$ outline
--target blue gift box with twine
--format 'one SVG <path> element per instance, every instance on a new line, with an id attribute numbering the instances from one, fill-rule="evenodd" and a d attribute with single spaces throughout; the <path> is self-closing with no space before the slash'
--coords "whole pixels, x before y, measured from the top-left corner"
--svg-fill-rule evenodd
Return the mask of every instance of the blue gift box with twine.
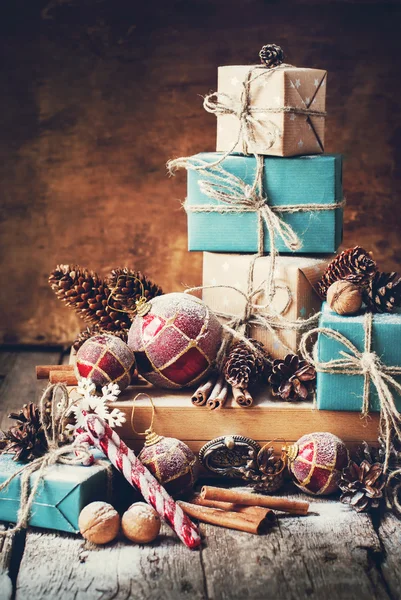
<path id="1" fill-rule="evenodd" d="M 56 464 L 48 468 L 34 498 L 29 521 L 30 526 L 39 527 L 74 533 L 79 533 L 78 518 L 83 507 L 93 501 L 101 500 L 108 501 L 109 483 L 108 467 L 109 463 L 100 452 L 94 452 L 96 459 L 94 464 L 90 466 Z M 15 523 L 20 506 L 21 476 L 19 475 L 13 479 L 7 487 L 0 492 L 0 521 Z M 0 483 L 2 483 L 26 463 L 14 462 L 12 454 L 2 454 L 0 458 Z M 38 476 L 38 470 L 30 476 L 30 486 L 32 487 Z"/>
<path id="2" fill-rule="evenodd" d="M 342 202 L 342 155 L 327 155 L 286 158 L 263 156 L 262 194 L 267 200 L 267 205 L 273 209 L 274 213 L 285 225 L 290 226 L 293 232 L 301 242 L 300 248 L 293 252 L 276 230 L 275 241 L 276 249 L 281 253 L 303 253 L 326 254 L 336 252 L 341 242 L 343 217 Z M 188 182 L 186 206 L 188 218 L 188 249 L 192 251 L 257 252 L 259 248 L 259 216 L 256 210 L 231 210 L 215 213 L 213 206 L 220 210 L 228 205 L 212 193 L 222 191 L 229 195 L 233 187 L 231 175 L 241 180 L 244 196 L 250 191 L 254 183 L 257 167 L 257 159 L 253 156 L 232 153 L 226 157 L 218 167 L 209 170 L 205 173 L 188 167 Z M 190 158 L 188 162 L 212 164 L 224 155 L 219 153 L 202 153 Z M 287 207 L 312 205 L 327 205 L 327 209 L 289 212 Z M 270 239 L 265 221 L 263 221 L 263 252 L 271 251 Z M 205 180 L 210 186 L 212 197 L 207 191 L 204 185 Z M 224 173 L 228 174 L 224 185 Z"/>
<path id="3" fill-rule="evenodd" d="M 379 369 L 386 371 L 395 381 L 401 384 L 401 375 L 394 372 L 394 367 L 401 369 L 401 346 L 400 342 L 401 328 L 401 308 L 392 313 L 374 314 L 371 318 L 371 342 L 366 349 L 366 314 L 361 313 L 355 316 L 342 316 L 335 313 L 324 302 L 319 323 L 319 329 L 324 328 L 338 332 L 348 340 L 361 354 L 368 353 L 367 359 L 371 361 L 374 352 L 376 360 L 380 361 Z M 359 360 L 359 366 L 355 363 L 358 374 L 348 374 L 320 372 L 318 367 L 316 387 L 317 407 L 322 410 L 361 411 L 363 407 L 363 400 L 365 377 L 362 373 L 363 355 Z M 352 357 L 356 355 L 338 339 L 321 332 L 318 335 L 316 359 L 325 366 L 330 361 L 343 358 L 349 362 L 349 358 L 342 353 Z M 377 389 L 373 382 L 373 378 L 369 376 L 369 411 L 379 412 L 380 404 Z M 387 379 L 383 379 L 391 392 L 397 409 L 401 411 L 401 395 Z"/>

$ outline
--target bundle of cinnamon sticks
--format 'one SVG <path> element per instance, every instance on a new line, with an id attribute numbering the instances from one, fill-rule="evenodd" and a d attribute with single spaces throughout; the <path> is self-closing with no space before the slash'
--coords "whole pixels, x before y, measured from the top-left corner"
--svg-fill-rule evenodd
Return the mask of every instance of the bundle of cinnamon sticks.
<path id="1" fill-rule="evenodd" d="M 190 516 L 206 523 L 255 534 L 263 534 L 276 519 L 275 510 L 297 515 L 307 515 L 309 508 L 309 503 L 304 501 L 294 501 L 284 498 L 267 496 L 244 490 L 219 488 L 210 486 L 203 486 L 200 494 L 191 498 L 189 502 L 179 501 L 181 508 Z"/>

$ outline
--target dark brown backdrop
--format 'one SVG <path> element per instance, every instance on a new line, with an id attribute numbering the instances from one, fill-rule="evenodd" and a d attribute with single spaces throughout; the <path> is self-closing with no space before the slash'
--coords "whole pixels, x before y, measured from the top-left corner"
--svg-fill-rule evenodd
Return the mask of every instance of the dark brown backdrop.
<path id="1" fill-rule="evenodd" d="M 78 321 L 54 299 L 47 285 L 47 273 L 58 263 L 79 263 L 104 272 L 116 265 L 131 265 L 150 274 L 169 292 L 201 281 L 201 255 L 186 252 L 186 219 L 178 201 L 185 197 L 185 174 L 169 180 L 164 165 L 169 158 L 214 149 L 215 119 L 203 110 L 200 95 L 215 88 L 217 65 L 254 63 L 261 44 L 273 41 L 284 47 L 290 63 L 329 69 L 328 97 L 327 152 L 343 152 L 345 159 L 344 185 L 348 202 L 345 221 L 345 246 L 359 243 L 372 250 L 384 269 L 396 269 L 400 263 L 401 121 L 400 98 L 401 2 L 370 1 L 272 0 L 54 0 L 2 0 L 0 11 L 1 48 L 0 125 L 0 171 L 1 339 L 7 343 L 67 342 L 78 329 Z"/>

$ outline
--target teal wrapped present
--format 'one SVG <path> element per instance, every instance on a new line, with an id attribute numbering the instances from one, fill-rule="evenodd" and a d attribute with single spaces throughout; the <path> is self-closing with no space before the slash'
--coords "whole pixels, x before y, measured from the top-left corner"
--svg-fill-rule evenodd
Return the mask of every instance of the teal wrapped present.
<path id="1" fill-rule="evenodd" d="M 341 243 L 343 214 L 342 181 L 342 155 L 303 156 L 292 158 L 283 158 L 267 156 L 258 158 L 237 154 L 228 155 L 220 165 L 211 168 L 207 166 L 222 157 L 222 153 L 202 153 L 187 159 L 170 162 L 170 168 L 186 167 L 188 171 L 188 190 L 186 204 L 188 216 L 188 246 L 190 251 L 219 251 L 240 253 L 261 251 L 268 252 L 272 249 L 271 231 L 274 231 L 275 249 L 281 253 L 287 252 L 325 254 L 335 252 Z M 207 169 L 198 169 L 203 164 Z"/>
<path id="2" fill-rule="evenodd" d="M 78 533 L 78 519 L 81 509 L 92 501 L 108 499 L 109 479 L 108 469 L 109 461 L 102 459 L 96 458 L 94 464 L 89 466 L 58 464 L 49 467 L 39 485 L 30 513 L 29 525 L 73 533 Z M 17 475 L 0 494 L 0 520 L 13 523 L 17 521 L 17 516 L 20 505 L 21 476 Z M 12 454 L 2 454 L 0 458 L 0 485 L 26 463 L 14 462 Z M 30 476 L 30 487 L 32 488 L 38 476 L 38 470 Z M 94 456 L 103 456 L 100 452 Z"/>
<path id="3" fill-rule="evenodd" d="M 392 313 L 370 315 L 369 313 L 359 314 L 355 316 L 342 316 L 330 310 L 326 302 L 324 303 L 318 329 L 317 351 L 312 359 L 308 354 L 303 343 L 303 354 L 314 361 L 317 369 L 317 408 L 323 410 L 354 411 L 382 411 L 387 409 L 385 405 L 391 409 L 391 402 L 394 402 L 394 410 L 401 410 L 401 309 L 396 310 Z M 365 384 L 367 402 L 364 407 L 364 394 Z M 304 336 L 304 341 L 308 336 L 314 333 L 310 332 Z"/>

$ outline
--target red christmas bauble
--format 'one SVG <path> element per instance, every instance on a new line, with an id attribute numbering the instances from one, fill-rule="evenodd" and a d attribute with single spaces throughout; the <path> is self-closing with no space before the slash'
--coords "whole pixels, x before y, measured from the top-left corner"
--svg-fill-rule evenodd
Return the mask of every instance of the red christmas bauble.
<path id="1" fill-rule="evenodd" d="M 176 495 L 191 490 L 197 478 L 198 464 L 196 456 L 186 444 L 178 439 L 160 436 L 156 434 L 151 434 L 144 447 L 138 457 L 143 464 L 147 467 L 156 478 L 166 489 L 172 495 Z"/>
<path id="2" fill-rule="evenodd" d="M 216 357 L 221 341 L 222 328 L 217 318 L 203 302 L 197 298 L 183 293 L 171 293 L 156 297 L 149 301 L 150 309 L 144 316 L 136 315 L 128 334 L 128 345 L 135 354 L 139 373 L 152 384 L 165 388 L 180 388 L 195 384 L 206 375 Z"/>
<path id="3" fill-rule="evenodd" d="M 305 492 L 315 495 L 327 495 L 337 491 L 342 469 L 348 465 L 348 452 L 342 440 L 329 432 L 318 432 L 302 436 L 295 444 L 286 449 L 289 463 L 288 467 L 296 485 Z"/>
<path id="4" fill-rule="evenodd" d="M 99 334 L 87 339 L 77 352 L 76 361 L 76 369 L 79 377 L 91 379 L 98 389 L 110 383 L 117 383 L 121 391 L 130 384 L 132 372 L 135 367 L 135 358 L 133 353 L 124 341 L 114 335 L 108 334 Z"/>

